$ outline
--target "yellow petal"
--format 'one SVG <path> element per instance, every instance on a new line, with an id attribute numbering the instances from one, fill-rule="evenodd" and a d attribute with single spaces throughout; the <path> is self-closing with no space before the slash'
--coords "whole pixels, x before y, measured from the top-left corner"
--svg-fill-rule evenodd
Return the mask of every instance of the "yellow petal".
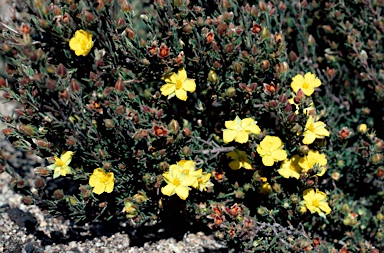
<path id="1" fill-rule="evenodd" d="M 226 143 L 232 142 L 236 137 L 237 135 L 237 130 L 232 130 L 226 129 L 224 130 L 223 131 L 223 141 Z"/>
<path id="2" fill-rule="evenodd" d="M 191 79 L 186 79 L 182 84 L 182 88 L 187 91 L 192 92 L 194 92 L 196 89 L 196 85 L 195 80 Z"/>
<path id="3" fill-rule="evenodd" d="M 314 200 L 315 196 L 315 193 L 313 189 L 312 188 L 305 190 L 303 193 L 303 199 L 307 202 L 312 202 L 310 201 Z"/>
<path id="4" fill-rule="evenodd" d="M 180 81 L 184 82 L 187 78 L 187 74 L 184 68 L 180 68 L 178 71 L 177 77 Z"/>
<path id="5" fill-rule="evenodd" d="M 225 121 L 225 126 L 227 129 L 234 130 L 238 128 L 238 126 L 235 120 L 231 121 Z"/>
<path id="6" fill-rule="evenodd" d="M 185 200 L 189 195 L 189 188 L 185 186 L 178 186 L 180 187 L 176 187 L 175 192 L 176 190 L 176 193 L 181 199 Z"/>
<path id="7" fill-rule="evenodd" d="M 109 182 L 108 183 L 105 187 L 105 192 L 110 193 L 113 191 L 114 187 L 114 181 L 113 180 Z"/>
<path id="8" fill-rule="evenodd" d="M 292 171 L 290 169 L 282 168 L 278 170 L 278 173 L 285 178 L 287 178 L 291 177 L 292 173 Z"/>
<path id="9" fill-rule="evenodd" d="M 254 134 L 260 134 L 261 130 L 259 127 L 260 126 L 258 126 L 254 124 L 254 125 L 247 126 L 244 130 L 247 131 L 252 132 Z"/>
<path id="10" fill-rule="evenodd" d="M 68 151 L 66 152 L 62 155 L 61 156 L 60 158 L 63 162 L 64 163 L 67 165 L 69 164 L 72 159 L 73 153 L 72 151 Z"/>
<path id="11" fill-rule="evenodd" d="M 252 169 L 252 165 L 248 162 L 243 162 L 242 165 L 245 169 Z"/>
<path id="12" fill-rule="evenodd" d="M 166 83 L 168 84 L 164 84 L 160 89 L 162 95 L 167 96 L 173 93 L 173 91 L 174 93 L 176 88 L 174 84 L 172 84 Z"/>
<path id="13" fill-rule="evenodd" d="M 99 195 L 103 193 L 105 189 L 105 186 L 99 183 L 99 184 L 96 185 L 93 189 L 93 191 L 94 193 Z"/>
<path id="14" fill-rule="evenodd" d="M 93 174 L 92 174 L 89 179 L 89 184 L 91 187 L 95 187 L 98 183 L 99 182 L 99 178 Z"/>
<path id="15" fill-rule="evenodd" d="M 76 51 L 81 49 L 80 46 L 80 44 L 78 40 L 74 37 L 70 39 L 69 44 L 70 49 L 76 52 Z"/>
<path id="16" fill-rule="evenodd" d="M 311 144 L 315 141 L 316 137 L 317 136 L 313 133 L 309 131 L 305 131 L 303 135 L 304 135 L 304 138 L 302 142 L 305 144 Z"/>
<path id="17" fill-rule="evenodd" d="M 301 88 L 303 92 L 306 96 L 311 96 L 313 94 L 314 90 L 314 88 L 310 86 L 311 87 L 305 88 Z"/>
<path id="18" fill-rule="evenodd" d="M 169 184 L 161 188 L 161 191 L 164 195 L 171 196 L 175 193 L 174 191 L 176 187 L 175 185 Z"/>
<path id="19" fill-rule="evenodd" d="M 236 150 L 234 150 L 228 153 L 226 153 L 226 156 L 231 158 L 232 159 L 237 159 L 238 158 L 238 154 L 234 151 Z"/>
<path id="20" fill-rule="evenodd" d="M 177 83 L 177 75 L 174 73 L 170 74 L 172 75 L 167 75 L 163 77 L 164 81 L 168 84 L 176 85 Z"/>
<path id="21" fill-rule="evenodd" d="M 245 119 L 241 120 L 241 126 L 243 129 L 249 126 L 254 125 L 255 122 L 254 119 L 250 118 L 243 118 Z"/>
<path id="22" fill-rule="evenodd" d="M 282 161 L 286 159 L 287 158 L 287 154 L 285 150 L 276 150 L 272 152 L 272 156 L 274 160 Z"/>
<path id="23" fill-rule="evenodd" d="M 294 92 L 297 93 L 297 92 L 301 87 L 302 89 L 302 84 L 304 83 L 304 79 L 302 75 L 296 75 L 296 76 L 292 78 L 292 80 L 291 87 Z"/>
<path id="24" fill-rule="evenodd" d="M 329 137 L 330 134 L 329 131 L 324 128 L 318 128 L 320 129 L 315 129 L 315 134 L 321 136 L 325 136 Z"/>
<path id="25" fill-rule="evenodd" d="M 175 94 L 176 92 L 176 97 L 183 101 L 186 101 L 187 99 L 187 93 L 184 89 L 180 88 L 181 89 L 176 89 Z"/>
<path id="26" fill-rule="evenodd" d="M 266 166 L 273 166 L 274 162 L 274 159 L 270 156 L 264 156 L 262 159 L 263 164 Z"/>
<path id="27" fill-rule="evenodd" d="M 67 166 L 65 168 L 65 174 L 72 174 L 72 172 L 71 167 Z"/>
<path id="28" fill-rule="evenodd" d="M 54 179 L 60 176 L 61 174 L 61 172 L 60 167 L 56 167 L 54 170 L 53 179 Z"/>
<path id="29" fill-rule="evenodd" d="M 331 213 L 331 209 L 328 204 L 329 203 L 324 202 L 320 202 L 319 204 L 319 208 L 327 214 Z"/>
<path id="30" fill-rule="evenodd" d="M 266 154 L 266 152 L 260 145 L 256 148 L 258 149 L 256 149 L 260 156 L 265 156 Z"/>
<path id="31" fill-rule="evenodd" d="M 196 185 L 197 181 L 197 178 L 195 177 L 186 176 L 181 179 L 181 184 L 179 185 L 184 186 L 191 186 Z"/>
<path id="32" fill-rule="evenodd" d="M 229 163 L 229 167 L 233 170 L 237 170 L 241 168 L 240 162 L 237 160 L 235 160 Z"/>
<path id="33" fill-rule="evenodd" d="M 238 131 L 237 135 L 235 139 L 236 142 L 241 143 L 246 143 L 248 141 L 249 137 L 247 132 L 243 131 Z"/>

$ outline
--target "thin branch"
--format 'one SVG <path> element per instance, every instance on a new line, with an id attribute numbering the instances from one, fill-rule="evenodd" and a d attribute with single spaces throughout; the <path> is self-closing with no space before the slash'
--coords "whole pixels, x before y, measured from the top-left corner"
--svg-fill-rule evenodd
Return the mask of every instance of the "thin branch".
<path id="1" fill-rule="evenodd" d="M 4 23 L 2 22 L 0 22 L 0 26 L 1 25 L 11 31 L 17 34 L 20 34 L 18 31 L 10 27 Z"/>

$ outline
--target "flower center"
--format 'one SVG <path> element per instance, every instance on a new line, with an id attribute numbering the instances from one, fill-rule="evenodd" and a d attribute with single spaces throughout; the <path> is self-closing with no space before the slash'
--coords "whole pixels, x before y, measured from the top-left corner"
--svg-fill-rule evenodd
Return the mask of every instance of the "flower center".
<path id="1" fill-rule="evenodd" d="M 309 88 L 309 84 L 305 82 L 304 82 L 302 86 L 305 90 L 306 89 Z"/>
<path id="2" fill-rule="evenodd" d="M 182 86 L 183 82 L 181 80 L 177 80 L 176 83 L 176 89 L 180 89 Z"/>
<path id="3" fill-rule="evenodd" d="M 56 165 L 61 167 L 65 165 L 65 163 L 60 159 L 56 156 L 53 158 L 55 159 L 55 163 Z"/>
<path id="4" fill-rule="evenodd" d="M 312 201 L 312 205 L 316 207 L 320 206 L 319 205 L 319 201 L 316 199 Z"/>
<path id="5" fill-rule="evenodd" d="M 314 132 L 315 128 L 314 129 L 314 125 L 312 122 L 310 125 L 309 123 L 308 129 L 309 131 Z"/>
<path id="6" fill-rule="evenodd" d="M 178 178 L 174 178 L 172 184 L 176 186 L 179 186 L 181 183 L 180 179 Z"/>

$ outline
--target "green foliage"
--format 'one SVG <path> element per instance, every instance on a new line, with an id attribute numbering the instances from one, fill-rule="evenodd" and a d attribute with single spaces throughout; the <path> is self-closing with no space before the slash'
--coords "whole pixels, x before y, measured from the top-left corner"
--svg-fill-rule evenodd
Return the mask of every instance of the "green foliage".
<path id="1" fill-rule="evenodd" d="M 383 99 L 382 36 L 383 19 L 379 14 L 379 1 L 366 3 L 349 1 L 336 3 L 314 2 L 259 2 L 257 6 L 230 0 L 223 0 L 213 4 L 208 1 L 162 0 L 150 1 L 55 1 L 14 1 L 20 15 L 8 24 L 2 24 L 0 39 L 2 46 L 1 56 L 6 59 L 7 79 L 0 78 L 0 84 L 6 99 L 18 102 L 20 106 L 11 117 L 1 117 L 1 122 L 7 126 L 3 131 L 15 147 L 34 152 L 47 160 L 47 167 L 35 168 L 37 177 L 31 185 L 6 165 L 7 170 L 14 178 L 15 190 L 25 195 L 24 203 L 33 203 L 55 215 L 61 215 L 79 222 L 118 220 L 127 221 L 133 226 L 153 225 L 164 218 L 180 216 L 189 222 L 206 224 L 234 252 L 282 252 L 303 251 L 330 252 L 339 246 L 332 243 L 343 242 L 352 251 L 382 248 L 384 182 L 383 153 L 384 142 L 376 136 L 382 124 L 382 108 L 378 105 Z M 278 171 L 281 165 L 277 158 L 272 166 L 266 166 L 258 148 L 265 136 L 278 136 L 289 159 L 297 154 L 302 165 L 311 149 L 326 155 L 327 165 L 321 166 L 318 160 L 296 178 L 284 178 Z M 167 185 L 166 175 L 180 160 L 194 160 L 214 185 L 205 191 L 192 186 L 185 202 L 176 195 L 166 196 L 161 189 Z M 189 77 L 195 80 L 196 90 L 189 93 L 186 101 L 161 95 L 161 86 L 183 67 Z M 261 129 L 260 133 L 250 134 L 247 143 L 223 142 L 223 131 L 237 115 L 240 119 L 253 118 Z M 311 187 L 327 194 L 332 213 L 312 213 L 304 207 L 303 192 Z M 323 84 L 310 96 L 291 90 L 292 77 L 308 72 L 316 74 Z M 97 168 L 114 175 L 113 191 L 96 195 L 89 180 Z M 77 56 L 68 43 L 78 30 L 92 32 L 93 48 L 84 56 Z M 315 142 L 304 145 L 302 139 L 308 129 L 307 120 L 311 115 L 325 123 L 330 135 L 318 136 Z M 231 170 L 228 165 L 232 160 L 225 154 L 236 149 L 245 151 L 248 160 L 238 160 L 252 164 L 250 169 Z M 69 164 L 72 172 L 53 179 L 52 163 L 59 166 L 66 151 L 75 152 Z M 368 124 L 368 131 L 356 130 L 360 123 Z M 314 105 L 311 113 L 303 110 Z"/>

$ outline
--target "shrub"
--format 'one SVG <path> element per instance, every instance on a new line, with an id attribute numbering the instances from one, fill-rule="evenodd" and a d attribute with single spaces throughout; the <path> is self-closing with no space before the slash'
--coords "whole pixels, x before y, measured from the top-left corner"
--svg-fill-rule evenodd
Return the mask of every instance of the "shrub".
<path id="1" fill-rule="evenodd" d="M 357 100 L 357 118 L 349 119 L 349 110 L 337 103 L 352 94 L 338 85 L 330 86 L 335 77 L 333 68 L 326 68 L 325 75 L 318 69 L 323 67 L 313 36 L 307 33 L 324 22 L 333 22 L 333 15 L 326 21 L 320 18 L 321 6 L 314 2 L 310 5 L 303 2 L 292 5 L 282 2 L 259 2 L 257 6 L 230 0 L 223 0 L 212 6 L 208 1 L 157 0 L 152 3 L 137 1 L 130 3 L 126 1 L 35 1 L 15 1 L 19 16 L 9 24 L 4 23 L 1 38 L 8 79 L 0 79 L 5 99 L 17 101 L 20 106 L 11 117 L 1 117 L 7 128 L 2 130 L 14 146 L 24 150 L 32 150 L 47 160 L 47 166 L 34 169 L 38 177 L 31 186 L 8 166 L 7 171 L 14 176 L 14 188 L 44 210 L 81 222 L 117 220 L 138 226 L 160 223 L 165 216 L 180 216 L 189 222 L 206 224 L 233 251 L 324 251 L 334 249 L 333 240 L 345 239 L 350 249 L 382 247 L 383 177 L 382 140 L 361 124 L 356 133 L 352 131 L 359 123 L 372 122 L 363 113 L 369 101 Z M 370 68 L 376 71 L 380 64 L 377 60 Z M 295 33 L 292 28 L 298 24 L 303 25 Z M 375 103 L 381 99 L 379 94 L 371 102 Z M 339 98 L 334 97 L 335 91 L 341 92 Z M 358 186 L 364 186 L 366 190 L 360 192 Z M 339 5 L 347 11 L 349 5 Z M 332 3 L 326 8 L 337 8 Z"/>

